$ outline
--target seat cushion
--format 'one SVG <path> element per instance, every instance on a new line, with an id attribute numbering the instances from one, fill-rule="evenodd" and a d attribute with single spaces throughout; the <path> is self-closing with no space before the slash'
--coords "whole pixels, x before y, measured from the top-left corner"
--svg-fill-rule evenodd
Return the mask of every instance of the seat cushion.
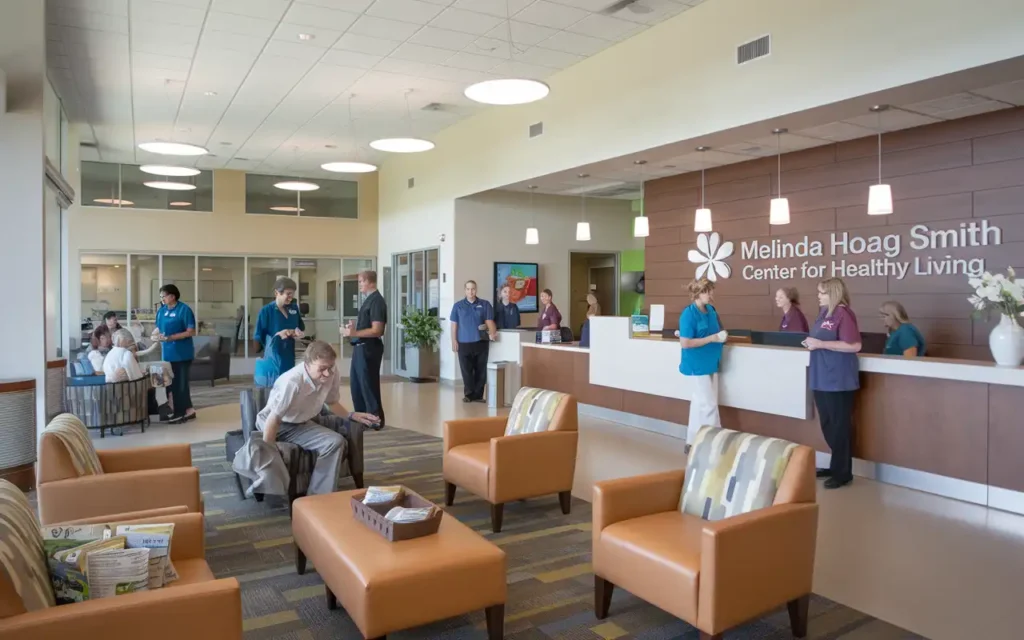
<path id="1" fill-rule="evenodd" d="M 675 511 L 671 511 L 624 521 L 605 527 L 594 542 L 593 564 L 595 573 L 650 603 L 692 624 L 696 624 L 700 565 L 701 538 L 704 522 L 700 519 Z"/>
<path id="2" fill-rule="evenodd" d="M 212 581 L 216 579 L 212 571 L 207 563 L 204 559 L 195 558 L 186 560 L 177 560 L 173 562 L 175 569 L 179 575 L 179 579 L 169 584 L 170 587 L 187 585 Z"/>
<path id="3" fill-rule="evenodd" d="M 453 448 L 445 454 L 443 462 L 443 474 L 445 481 L 453 484 L 485 499 L 488 497 L 490 457 L 490 441 L 485 442 L 462 445 Z"/>
<path id="4" fill-rule="evenodd" d="M 509 414 L 505 432 L 505 436 L 533 433 L 548 431 L 553 425 L 553 418 L 559 405 L 568 394 L 527 387 L 523 387 L 517 394 Z"/>
<path id="5" fill-rule="evenodd" d="M 713 427 L 702 427 L 698 433 L 688 458 L 684 488 L 679 507 L 685 513 L 713 521 L 749 512 L 772 505 L 791 456 L 797 445 L 788 441 Z"/>

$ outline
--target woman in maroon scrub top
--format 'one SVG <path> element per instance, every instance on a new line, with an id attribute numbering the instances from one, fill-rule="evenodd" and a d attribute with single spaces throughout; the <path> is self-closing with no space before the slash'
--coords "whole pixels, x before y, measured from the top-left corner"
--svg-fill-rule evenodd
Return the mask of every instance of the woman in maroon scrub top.
<path id="1" fill-rule="evenodd" d="M 544 289 L 540 295 L 540 313 L 538 317 L 538 323 L 537 327 L 538 331 L 546 329 L 559 329 L 562 321 L 562 317 L 558 309 L 553 303 L 553 296 L 550 289 Z"/>
<path id="2" fill-rule="evenodd" d="M 792 287 L 785 287 L 779 289 L 776 293 L 775 297 L 776 305 L 783 311 L 783 316 L 780 322 L 779 332 L 810 333 L 807 321 L 799 305 L 799 293 L 797 289 Z"/>
<path id="3" fill-rule="evenodd" d="M 849 307 L 850 302 L 848 290 L 841 278 L 830 278 L 818 284 L 818 298 L 821 309 L 814 326 L 804 344 L 810 351 L 810 385 L 818 412 L 824 437 L 831 450 L 831 460 L 829 469 L 818 469 L 817 477 L 826 477 L 825 487 L 832 490 L 852 482 L 852 416 L 855 394 L 859 386 L 859 362 L 857 354 L 861 348 L 861 337 L 856 317 Z"/>

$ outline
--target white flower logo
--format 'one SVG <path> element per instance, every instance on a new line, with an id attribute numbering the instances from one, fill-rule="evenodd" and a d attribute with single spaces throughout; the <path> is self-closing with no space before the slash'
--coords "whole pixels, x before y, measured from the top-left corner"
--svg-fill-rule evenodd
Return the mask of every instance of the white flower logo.
<path id="1" fill-rule="evenodd" d="M 698 249 L 691 249 L 688 253 L 688 260 L 698 265 L 696 272 L 696 279 L 705 277 L 711 281 L 716 281 L 720 277 L 724 279 L 729 278 L 731 274 L 731 268 L 724 261 L 734 253 L 734 244 L 730 241 L 722 243 L 720 233 L 714 232 L 709 234 L 703 233 L 699 234 L 697 240 Z"/>

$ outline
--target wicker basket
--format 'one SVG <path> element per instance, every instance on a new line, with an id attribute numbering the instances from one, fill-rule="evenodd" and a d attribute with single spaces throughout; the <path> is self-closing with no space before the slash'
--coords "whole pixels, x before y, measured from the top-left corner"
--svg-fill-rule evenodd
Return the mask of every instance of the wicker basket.
<path id="1" fill-rule="evenodd" d="M 360 492 L 352 496 L 351 503 L 354 517 L 365 524 L 369 528 L 377 532 L 390 542 L 413 539 L 437 533 L 443 516 L 443 511 L 438 507 L 435 515 L 421 522 L 407 523 L 394 523 L 385 518 L 386 512 L 395 507 L 417 508 L 437 506 L 403 487 L 403 496 L 399 499 L 391 502 L 368 505 L 362 503 L 366 492 Z"/>

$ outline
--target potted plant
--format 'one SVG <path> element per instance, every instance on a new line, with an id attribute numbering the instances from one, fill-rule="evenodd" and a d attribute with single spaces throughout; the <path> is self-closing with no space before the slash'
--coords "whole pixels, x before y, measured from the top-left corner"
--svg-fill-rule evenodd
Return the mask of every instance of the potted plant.
<path id="1" fill-rule="evenodd" d="M 432 379 L 436 379 L 439 375 L 439 355 L 437 351 L 437 347 L 442 331 L 439 318 L 429 314 L 419 309 L 410 308 L 401 318 L 401 322 L 405 340 L 406 370 L 409 378 L 415 382 L 421 382 Z"/>
<path id="2" fill-rule="evenodd" d="M 996 363 L 1001 366 L 1019 366 L 1024 358 L 1024 328 L 1021 327 L 1020 320 L 1024 307 L 1024 289 L 1021 282 L 1017 281 L 1013 268 L 1008 268 L 1006 275 L 985 273 L 979 278 L 969 278 L 969 285 L 975 289 L 975 294 L 967 298 L 975 310 L 975 315 L 990 315 L 994 310 L 1000 314 L 1000 322 L 991 332 L 989 338 L 990 349 Z"/>

